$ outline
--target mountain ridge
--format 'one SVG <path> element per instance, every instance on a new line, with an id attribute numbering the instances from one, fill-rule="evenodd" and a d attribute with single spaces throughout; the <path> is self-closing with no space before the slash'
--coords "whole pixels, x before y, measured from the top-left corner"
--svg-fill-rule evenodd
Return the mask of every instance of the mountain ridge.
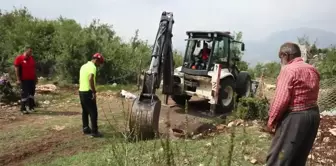
<path id="1" fill-rule="evenodd" d="M 277 54 L 279 49 L 280 45 L 286 42 L 298 42 L 298 38 L 301 37 L 307 36 L 310 43 L 316 42 L 317 47 L 324 48 L 329 47 L 336 44 L 336 33 L 333 32 L 315 28 L 299 27 L 301 28 L 295 28 L 286 30 L 278 31 L 272 33 L 267 37 L 263 39 L 259 40 L 250 40 L 244 41 L 246 45 L 246 50 L 243 57 L 243 60 L 248 62 L 252 66 L 256 65 L 258 62 L 262 62 L 279 61 Z"/>

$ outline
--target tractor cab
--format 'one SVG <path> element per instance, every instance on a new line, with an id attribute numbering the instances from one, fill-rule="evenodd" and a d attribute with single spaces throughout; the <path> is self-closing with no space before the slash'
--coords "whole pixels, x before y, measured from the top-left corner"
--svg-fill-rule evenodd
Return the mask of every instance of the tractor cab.
<path id="1" fill-rule="evenodd" d="M 188 31 L 187 33 L 188 37 L 187 42 L 187 46 L 184 58 L 184 62 L 182 66 L 182 72 L 188 74 L 192 75 L 207 76 L 209 71 L 214 71 L 214 64 L 221 64 L 223 68 L 227 68 L 231 73 L 235 64 L 239 59 L 238 55 L 240 51 L 244 51 L 244 43 L 234 40 L 230 33 L 231 32 L 222 32 L 216 31 L 212 32 L 198 31 Z"/>

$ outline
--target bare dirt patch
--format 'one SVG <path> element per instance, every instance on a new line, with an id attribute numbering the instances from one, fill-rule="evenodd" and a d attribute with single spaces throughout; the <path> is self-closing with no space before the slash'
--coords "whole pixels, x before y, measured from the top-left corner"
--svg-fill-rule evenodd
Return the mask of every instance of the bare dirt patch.
<path id="1" fill-rule="evenodd" d="M 321 121 L 317 137 L 315 141 L 312 153 L 309 157 L 313 164 L 316 165 L 336 165 L 336 136 L 331 133 L 330 130 L 336 128 L 336 116 L 321 116 Z"/>
<path id="2" fill-rule="evenodd" d="M 32 157 L 36 157 L 36 156 L 45 154 L 51 152 L 56 148 L 61 145 L 72 140 L 77 139 L 80 137 L 83 137 L 79 131 L 76 132 L 68 130 L 64 130 L 60 131 L 51 131 L 49 135 L 37 139 L 32 141 L 26 142 L 22 144 L 15 144 L 15 146 L 10 150 L 6 153 L 0 155 L 0 165 L 22 165 L 23 161 L 24 161 Z M 62 153 L 67 154 L 72 154 L 80 150 L 76 146 L 76 149 L 67 149 Z"/>
<path id="3" fill-rule="evenodd" d="M 18 122 L 23 121 L 27 119 L 25 116 L 22 116 L 21 112 L 18 111 L 18 106 L 14 105 L 10 106 L 11 105 L 2 105 L 4 106 L 0 106 L 1 110 L 0 119 L 0 129 L 1 129 L 7 125 L 8 125 L 14 122 Z"/>

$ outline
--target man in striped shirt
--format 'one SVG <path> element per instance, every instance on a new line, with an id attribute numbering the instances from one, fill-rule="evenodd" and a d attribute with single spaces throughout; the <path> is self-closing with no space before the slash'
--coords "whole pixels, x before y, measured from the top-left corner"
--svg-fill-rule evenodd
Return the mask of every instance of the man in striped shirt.
<path id="1" fill-rule="evenodd" d="M 305 166 L 309 154 L 317 134 L 320 121 L 319 109 L 317 105 L 317 101 L 319 89 L 320 76 L 318 72 L 312 65 L 305 63 L 301 57 L 301 52 L 299 46 L 293 43 L 285 43 L 280 47 L 279 56 L 281 60 L 282 67 L 279 75 L 277 79 L 276 92 L 269 111 L 268 127 L 270 131 L 275 130 L 275 134 L 267 158 L 267 166 Z"/>

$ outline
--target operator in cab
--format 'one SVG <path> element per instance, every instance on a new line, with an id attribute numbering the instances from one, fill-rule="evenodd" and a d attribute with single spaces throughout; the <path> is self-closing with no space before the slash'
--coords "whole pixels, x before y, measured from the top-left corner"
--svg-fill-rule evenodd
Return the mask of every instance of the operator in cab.
<path id="1" fill-rule="evenodd" d="M 210 55 L 211 50 L 208 48 L 208 44 L 206 43 L 204 43 L 203 47 L 200 52 L 200 56 L 203 61 L 204 62 L 208 61 L 208 59 Z"/>

